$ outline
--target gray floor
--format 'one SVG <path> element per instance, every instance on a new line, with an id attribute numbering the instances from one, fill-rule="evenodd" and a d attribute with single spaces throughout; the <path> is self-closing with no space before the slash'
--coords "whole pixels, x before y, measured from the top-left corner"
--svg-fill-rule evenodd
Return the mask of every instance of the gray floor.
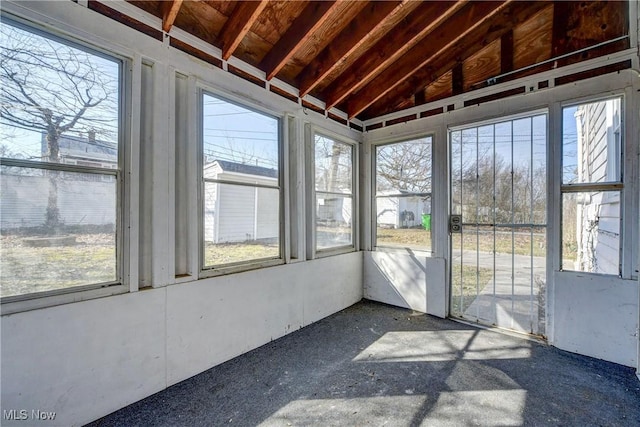
<path id="1" fill-rule="evenodd" d="M 640 384 L 633 369 L 569 353 L 532 341 L 371 302 L 364 301 L 326 319 L 216 367 L 95 422 L 92 426 L 251 426 L 255 425 L 276 426 L 381 426 L 513 425 L 640 426 Z"/>

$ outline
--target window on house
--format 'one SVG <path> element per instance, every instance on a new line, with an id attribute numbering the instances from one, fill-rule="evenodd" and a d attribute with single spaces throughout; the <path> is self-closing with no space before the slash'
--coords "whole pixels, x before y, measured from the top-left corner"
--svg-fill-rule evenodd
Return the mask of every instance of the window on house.
<path id="1" fill-rule="evenodd" d="M 432 136 L 422 138 L 376 147 L 376 178 L 375 201 L 376 223 L 376 246 L 397 247 L 410 247 L 431 252 L 431 212 L 432 196 L 431 192 L 432 162 Z"/>
<path id="2" fill-rule="evenodd" d="M 3 83 L 0 93 L 0 175 L 1 179 L 0 246 L 0 292 L 3 302 L 99 285 L 117 284 L 120 280 L 118 240 L 121 220 L 118 200 L 121 193 L 119 149 L 121 109 L 122 62 L 104 54 L 3 19 L 0 25 L 0 79 Z"/>
<path id="3" fill-rule="evenodd" d="M 246 108 L 205 92 L 202 96 L 203 219 L 203 268 L 212 268 L 280 258 L 281 212 L 281 189 L 279 169 L 280 129 L 278 119 Z"/>
<path id="4" fill-rule="evenodd" d="M 354 159 L 353 146 L 316 133 L 315 138 L 315 233 L 316 251 L 345 247 L 354 246 L 354 169 L 353 165 Z"/>
<path id="5" fill-rule="evenodd" d="M 571 106 L 563 109 L 562 164 L 562 269 L 577 271 L 617 275 L 621 274 L 620 250 L 621 246 L 621 195 L 623 187 L 621 166 L 621 98 L 615 98 Z"/>

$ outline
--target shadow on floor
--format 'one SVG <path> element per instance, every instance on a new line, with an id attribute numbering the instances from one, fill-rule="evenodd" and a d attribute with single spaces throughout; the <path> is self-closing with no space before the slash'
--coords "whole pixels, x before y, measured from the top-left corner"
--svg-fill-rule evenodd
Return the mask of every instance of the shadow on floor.
<path id="1" fill-rule="evenodd" d="M 561 351 L 537 342 L 376 303 L 363 301 L 330 317 L 218 366 L 94 422 L 91 426 L 204 426 L 238 425 L 243 426 L 388 425 L 392 426 L 445 425 L 640 425 L 640 383 L 631 368 Z"/>

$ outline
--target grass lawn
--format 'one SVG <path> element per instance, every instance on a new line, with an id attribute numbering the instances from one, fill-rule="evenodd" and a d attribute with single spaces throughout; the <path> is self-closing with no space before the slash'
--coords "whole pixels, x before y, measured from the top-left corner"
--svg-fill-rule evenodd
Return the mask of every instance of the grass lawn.
<path id="1" fill-rule="evenodd" d="M 71 246 L 47 247 L 29 247 L 23 244 L 23 238 L 15 236 L 4 236 L 0 238 L 0 293 L 2 297 L 67 288 L 75 286 L 116 281 L 116 252 L 112 235 L 79 235 L 75 237 L 78 244 Z"/>
<path id="2" fill-rule="evenodd" d="M 252 242 L 244 242 L 240 243 L 229 243 L 217 244 L 207 243 L 204 250 L 205 260 L 205 266 L 213 266 L 265 258 L 275 258 L 279 257 L 280 253 L 279 247 L 277 243 L 267 244 Z"/>

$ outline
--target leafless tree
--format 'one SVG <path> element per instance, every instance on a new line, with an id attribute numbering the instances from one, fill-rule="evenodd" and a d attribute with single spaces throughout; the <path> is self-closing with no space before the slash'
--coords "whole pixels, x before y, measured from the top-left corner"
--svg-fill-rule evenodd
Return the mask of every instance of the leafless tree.
<path id="1" fill-rule="evenodd" d="M 60 162 L 60 137 L 68 132 L 85 133 L 94 132 L 104 138 L 112 138 L 117 131 L 117 97 L 118 85 L 117 76 L 102 69 L 103 60 L 79 48 L 52 40 L 4 23 L 0 27 L 0 79 L 3 83 L 0 92 L 0 118 L 3 126 L 38 132 L 45 135 L 47 152 L 40 154 L 41 160 L 56 163 Z M 52 231 L 61 226 L 57 198 L 57 172 L 51 171 L 49 193 L 45 222 L 45 226 Z"/>
<path id="2" fill-rule="evenodd" d="M 413 192 L 420 193 L 431 193 L 431 166 L 432 154 L 431 143 L 426 140 L 416 140 L 382 146 L 377 149 L 376 164 L 377 186 L 378 191 L 384 190 Z"/>

